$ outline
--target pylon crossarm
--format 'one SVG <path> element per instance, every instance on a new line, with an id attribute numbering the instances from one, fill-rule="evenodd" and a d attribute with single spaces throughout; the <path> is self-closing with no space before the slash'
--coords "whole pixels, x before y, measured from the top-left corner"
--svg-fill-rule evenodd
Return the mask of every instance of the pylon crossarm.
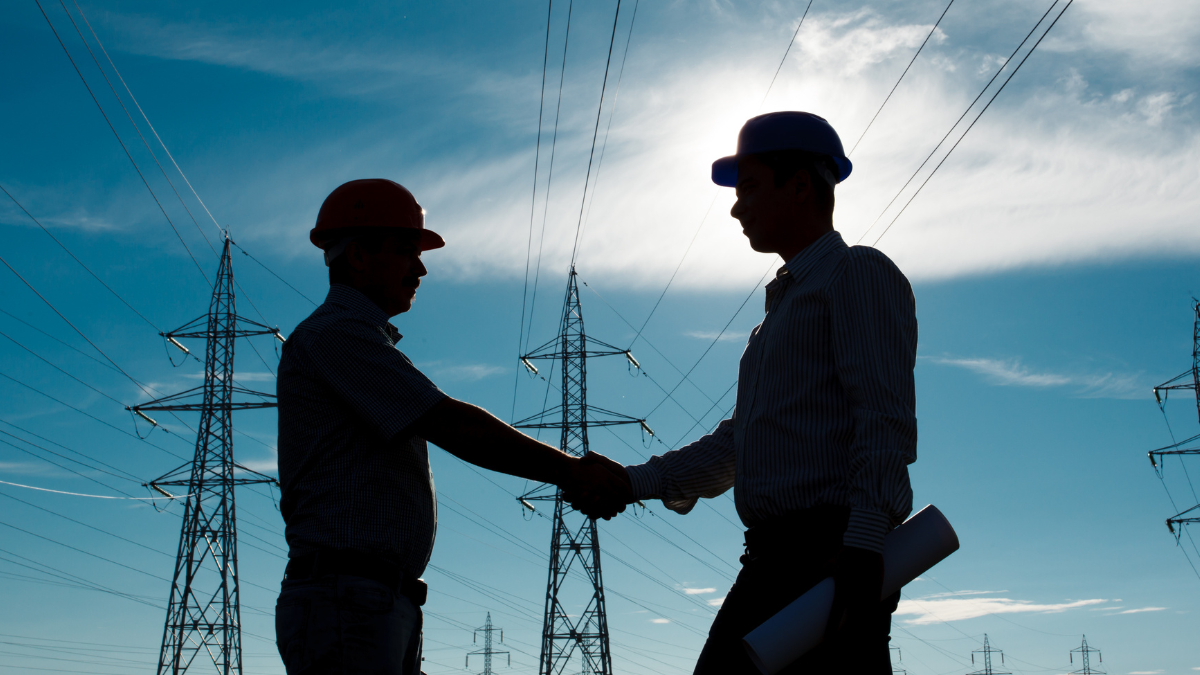
<path id="1" fill-rule="evenodd" d="M 1170 451 L 1177 449 L 1181 446 L 1200 439 L 1200 433 L 1176 443 L 1153 450 L 1149 453 L 1157 455 L 1162 454 L 1171 454 Z"/>

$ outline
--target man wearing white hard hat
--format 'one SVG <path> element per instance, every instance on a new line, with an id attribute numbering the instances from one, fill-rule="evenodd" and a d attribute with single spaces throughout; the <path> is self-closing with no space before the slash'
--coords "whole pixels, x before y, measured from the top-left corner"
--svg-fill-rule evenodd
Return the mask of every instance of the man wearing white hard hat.
<path id="1" fill-rule="evenodd" d="M 687 514 L 700 498 L 713 498 L 732 488 L 738 513 L 747 528 L 741 572 L 722 604 L 695 669 L 697 675 L 758 673 L 740 642 L 744 636 L 827 576 L 835 578 L 835 599 L 824 643 L 781 672 L 786 674 L 848 672 L 890 675 L 889 624 L 900 593 L 881 601 L 883 536 L 905 520 L 913 505 L 907 465 L 916 460 L 916 433 L 914 369 L 917 342 L 915 303 L 908 280 L 886 255 L 871 247 L 847 245 L 833 227 L 834 187 L 849 176 L 852 166 L 834 129 L 822 118 L 805 112 L 776 112 L 749 119 L 739 134 L 737 154 L 713 162 L 713 182 L 736 189 L 737 200 L 731 210 L 754 251 L 779 254 L 785 263 L 766 287 L 766 315 L 750 336 L 740 363 L 736 411 L 707 437 L 627 469 L 623 489 L 611 495 L 610 508 L 639 499 L 658 498 L 676 513 Z M 604 464 L 619 475 L 620 466 L 596 456 L 583 462 Z"/>
<path id="2" fill-rule="evenodd" d="M 590 486 L 600 488 L 615 479 L 599 464 L 584 466 L 579 459 L 526 436 L 481 409 L 446 396 L 396 347 L 402 336 L 389 319 L 410 310 L 427 271 L 420 254 L 446 245 L 442 238 L 424 227 L 424 211 L 409 191 L 391 180 L 365 179 L 342 184 L 324 200 L 309 240 L 323 250 L 331 287 L 325 302 L 293 331 L 284 346 L 278 373 L 279 428 L 278 463 L 289 560 L 276 610 L 277 645 L 289 675 L 343 674 L 416 675 L 420 672 L 422 613 L 427 588 L 421 578 L 433 548 L 436 526 L 436 504 L 426 439 L 473 465 L 567 488 L 586 509 Z"/>

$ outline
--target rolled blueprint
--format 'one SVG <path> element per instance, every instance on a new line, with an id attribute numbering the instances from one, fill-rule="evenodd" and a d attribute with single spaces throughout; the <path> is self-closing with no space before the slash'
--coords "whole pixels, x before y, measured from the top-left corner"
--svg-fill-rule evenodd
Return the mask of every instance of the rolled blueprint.
<path id="1" fill-rule="evenodd" d="M 773 675 L 792 663 L 822 641 L 834 598 L 834 579 L 830 577 L 825 579 L 743 638 L 743 644 L 752 660 L 762 673 Z M 948 556 L 959 548 L 958 537 L 948 521 L 936 507 L 928 505 L 886 536 L 884 543 L 884 576 L 881 599 L 889 596 Z"/>

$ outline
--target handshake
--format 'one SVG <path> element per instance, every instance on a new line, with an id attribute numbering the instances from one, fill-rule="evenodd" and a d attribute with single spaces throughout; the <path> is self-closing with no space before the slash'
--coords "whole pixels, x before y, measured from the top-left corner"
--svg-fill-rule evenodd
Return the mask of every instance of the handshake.
<path id="1" fill-rule="evenodd" d="M 598 453 L 589 452 L 573 463 L 570 473 L 560 486 L 564 499 L 574 508 L 592 519 L 601 518 L 608 520 L 625 510 L 626 505 L 634 501 L 630 480 L 626 469 L 620 464 Z"/>

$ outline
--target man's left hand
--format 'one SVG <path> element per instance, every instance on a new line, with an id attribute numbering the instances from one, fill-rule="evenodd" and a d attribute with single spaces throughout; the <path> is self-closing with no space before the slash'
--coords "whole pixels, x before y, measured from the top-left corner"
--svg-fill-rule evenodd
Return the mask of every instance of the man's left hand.
<path id="1" fill-rule="evenodd" d="M 835 596 L 825 634 L 826 642 L 839 636 L 845 631 L 852 631 L 873 613 L 877 612 L 881 601 L 884 566 L 882 554 L 856 547 L 843 546 L 832 562 L 832 575 L 835 581 Z"/>

